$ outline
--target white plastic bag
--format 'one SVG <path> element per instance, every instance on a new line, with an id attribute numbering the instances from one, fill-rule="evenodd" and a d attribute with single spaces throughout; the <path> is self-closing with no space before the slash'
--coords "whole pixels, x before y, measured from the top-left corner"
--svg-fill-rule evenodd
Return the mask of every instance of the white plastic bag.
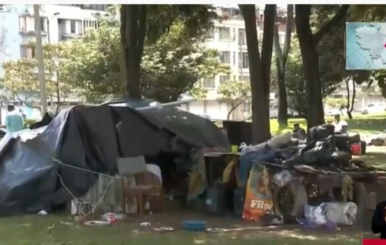
<path id="1" fill-rule="evenodd" d="M 239 149 L 241 149 L 241 155 L 243 155 L 249 152 L 253 151 L 257 151 L 264 148 L 266 145 L 266 143 L 264 142 L 257 145 L 248 145 L 250 146 L 246 145 L 243 141 L 243 143 L 241 143 Z"/>
<path id="2" fill-rule="evenodd" d="M 331 202 L 327 203 L 323 203 L 316 207 L 307 205 L 305 207 L 305 215 L 306 219 L 314 223 L 319 225 L 323 225 L 328 222 L 333 223 L 337 225 L 352 225 L 355 223 L 357 214 L 357 205 L 352 202 Z"/>
<path id="3" fill-rule="evenodd" d="M 326 214 L 327 220 L 334 223 L 338 225 L 354 225 L 355 221 L 356 221 L 357 211 L 358 209 L 356 204 L 352 202 L 331 202 L 327 204 L 328 206 Z"/>
<path id="4" fill-rule="evenodd" d="M 314 206 L 306 205 L 304 210 L 305 218 L 309 221 L 318 225 L 325 225 L 327 222 L 326 212 L 328 207 L 327 203 L 323 203 L 318 206 Z"/>
<path id="5" fill-rule="evenodd" d="M 282 187 L 289 183 L 291 181 L 292 177 L 291 173 L 287 170 L 284 170 L 279 173 L 275 174 L 274 179 L 274 183 L 280 187 Z"/>

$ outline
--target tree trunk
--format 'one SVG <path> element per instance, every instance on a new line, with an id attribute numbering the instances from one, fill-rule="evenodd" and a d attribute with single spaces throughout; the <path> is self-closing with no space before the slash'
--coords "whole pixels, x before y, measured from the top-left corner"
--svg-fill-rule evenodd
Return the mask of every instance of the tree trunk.
<path id="1" fill-rule="evenodd" d="M 310 128 L 324 123 L 324 113 L 322 101 L 321 87 L 321 83 L 319 71 L 319 59 L 316 44 L 311 30 L 309 18 L 311 12 L 311 5 L 296 5 L 296 16 L 295 20 L 297 33 L 302 56 L 304 73 L 305 75 L 307 95 L 306 97 L 307 107 L 307 117 L 306 117 L 308 128 Z"/>
<path id="2" fill-rule="evenodd" d="M 276 58 L 277 66 L 277 70 L 278 90 L 278 120 L 280 127 L 284 127 L 288 126 L 288 107 L 286 90 L 285 83 L 285 71 L 280 68 L 279 60 L 277 59 Z"/>
<path id="3" fill-rule="evenodd" d="M 264 13 L 264 32 L 261 59 L 260 57 L 259 46 L 257 36 L 257 31 L 255 11 L 255 4 L 251 5 L 239 5 L 244 17 L 248 55 L 249 61 L 250 78 L 252 99 L 252 143 L 256 144 L 266 141 L 271 137 L 270 130 L 269 105 L 269 92 L 270 70 L 272 52 L 273 42 L 273 34 L 275 17 L 276 5 L 266 5 Z"/>
<path id="4" fill-rule="evenodd" d="M 144 42 L 146 31 L 146 18 L 147 12 L 146 5 L 121 5 L 121 20 L 123 21 L 121 24 L 121 41 L 123 46 L 126 65 L 126 72 L 125 76 L 127 77 L 126 86 L 126 91 L 127 95 L 134 99 L 141 99 L 140 84 L 140 68 L 143 52 L 144 46 Z"/>
<path id="5" fill-rule="evenodd" d="M 289 4 L 287 7 L 287 14 L 286 33 L 284 45 L 283 50 L 281 48 L 279 38 L 279 32 L 277 23 L 274 29 L 274 43 L 276 58 L 277 75 L 278 87 L 278 98 L 279 102 L 278 109 L 278 121 L 280 126 L 284 127 L 288 126 L 288 107 L 286 90 L 285 83 L 285 68 L 288 55 L 290 48 L 292 31 L 293 29 L 293 5 Z M 276 14 L 275 14 L 277 19 L 277 12 Z"/>
<path id="6" fill-rule="evenodd" d="M 350 100 L 350 96 L 349 85 L 349 80 L 346 80 L 347 94 L 347 114 L 350 120 L 353 119 L 352 112 L 354 108 L 355 99 L 356 95 L 355 81 L 353 79 L 352 81 L 353 89 L 353 93 Z"/>
<path id="7" fill-rule="evenodd" d="M 336 15 L 328 21 L 313 35 L 310 24 L 311 5 L 296 5 L 295 10 L 296 16 L 295 21 L 298 38 L 302 56 L 304 73 L 305 75 L 307 94 L 307 120 L 308 128 L 322 124 L 324 124 L 324 114 L 321 90 L 321 81 L 319 71 L 319 56 L 317 50 L 317 45 L 325 34 L 326 34 L 339 24 L 344 21 L 350 5 L 342 5 Z"/>

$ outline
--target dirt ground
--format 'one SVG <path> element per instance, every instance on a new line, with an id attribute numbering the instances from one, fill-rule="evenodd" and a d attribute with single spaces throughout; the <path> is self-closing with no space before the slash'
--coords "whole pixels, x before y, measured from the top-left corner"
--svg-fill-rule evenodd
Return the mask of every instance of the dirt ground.
<path id="1" fill-rule="evenodd" d="M 253 244 L 288 245 L 327 245 L 331 244 L 340 245 L 357 244 L 364 237 L 375 237 L 369 231 L 372 209 L 367 212 L 365 222 L 362 227 L 342 227 L 337 231 L 330 231 L 321 229 L 315 230 L 309 230 L 297 225 L 286 225 L 274 227 L 262 227 L 255 223 L 243 221 L 230 217 L 215 217 L 195 212 L 177 211 L 175 207 L 169 205 L 165 214 L 148 215 L 141 218 L 135 215 L 123 221 L 110 226 L 94 227 L 89 227 L 76 223 L 73 217 L 66 215 L 53 215 L 41 216 L 35 215 L 0 219 L 0 236 L 3 244 L 12 245 L 21 245 L 25 244 L 38 245 L 108 245 L 171 244 L 201 244 L 244 245 Z M 253 230 L 214 233 L 202 232 L 183 232 L 180 225 L 183 220 L 201 220 L 206 221 L 209 228 L 243 228 L 248 227 Z M 381 167 L 386 167 L 386 147 L 369 147 L 367 156 L 362 157 L 369 164 Z M 367 185 L 367 191 L 376 192 L 378 201 L 386 200 L 386 178 L 380 178 L 378 183 Z M 176 231 L 164 233 L 155 232 L 151 228 L 171 226 Z M 141 227 L 140 222 L 150 222 L 152 227 Z"/>

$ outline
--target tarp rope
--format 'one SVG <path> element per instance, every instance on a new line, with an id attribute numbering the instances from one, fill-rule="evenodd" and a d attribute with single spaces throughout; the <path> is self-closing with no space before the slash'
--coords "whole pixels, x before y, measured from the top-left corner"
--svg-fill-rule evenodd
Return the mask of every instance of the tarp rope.
<path id="1" fill-rule="evenodd" d="M 96 172 L 91 170 L 85 169 L 71 165 L 65 163 L 58 159 L 54 158 L 53 157 L 54 162 L 59 163 L 57 164 L 61 165 L 75 169 L 80 171 L 87 172 L 101 176 L 106 177 L 111 179 L 111 180 L 107 185 L 102 194 L 100 199 L 94 204 L 90 201 L 87 201 L 82 198 L 79 198 L 74 195 L 68 188 L 64 183 L 62 178 L 60 174 L 58 172 L 57 174 L 61 183 L 64 188 L 72 197 L 74 201 L 77 205 L 78 213 L 81 216 L 87 216 L 91 214 L 94 215 L 95 211 L 97 207 L 103 200 L 110 186 L 115 180 L 119 180 L 123 178 L 118 175 L 114 176 Z M 86 213 L 85 211 L 88 205 L 90 207 L 90 211 Z"/>

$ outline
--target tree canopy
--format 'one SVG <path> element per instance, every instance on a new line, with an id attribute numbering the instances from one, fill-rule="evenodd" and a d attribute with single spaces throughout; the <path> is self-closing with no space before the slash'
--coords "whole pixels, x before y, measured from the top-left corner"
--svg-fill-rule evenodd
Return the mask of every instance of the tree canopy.
<path id="1" fill-rule="evenodd" d="M 220 63 L 217 50 L 206 49 L 202 42 L 205 33 L 200 33 L 201 36 L 191 37 L 189 31 L 180 23 L 176 23 L 172 28 L 154 43 L 145 47 L 141 65 L 140 90 L 145 97 L 154 99 L 162 102 L 175 101 L 182 93 L 193 92 L 197 93 L 198 87 L 194 87 L 200 79 L 213 76 L 219 73 L 225 73 L 229 72 L 229 67 Z M 84 37 L 65 43 L 66 50 L 63 54 L 62 68 L 68 74 L 72 74 L 71 78 L 67 81 L 76 89 L 77 93 L 92 102 L 99 102 L 114 97 L 121 97 L 121 59 L 117 58 L 120 54 L 120 35 L 118 22 L 105 20 L 101 22 L 98 29 L 90 31 Z"/>
<path id="2" fill-rule="evenodd" d="M 204 33 L 213 25 L 213 21 L 219 17 L 215 12 L 212 5 L 132 5 L 122 5 L 120 9 L 121 29 L 120 27 L 121 45 L 122 50 L 121 59 L 122 70 L 127 71 L 122 74 L 123 83 L 127 94 L 134 98 L 141 98 L 140 86 L 141 72 L 141 63 L 144 53 L 145 43 L 151 44 L 155 43 L 163 36 L 169 32 L 172 26 L 179 22 L 186 28 L 186 33 L 191 37 L 199 36 Z"/>
<path id="3" fill-rule="evenodd" d="M 250 84 L 249 82 L 241 81 L 228 81 L 221 83 L 218 89 L 218 93 L 220 96 L 219 100 L 224 103 L 228 104 L 231 108 L 228 113 L 227 118 L 229 120 L 232 113 L 236 108 L 240 106 L 244 103 L 249 102 L 251 99 L 251 91 Z"/>
<path id="4" fill-rule="evenodd" d="M 30 104 L 31 100 L 36 99 L 39 93 L 39 84 L 37 72 L 37 62 L 36 58 L 28 59 L 25 58 L 21 59 L 8 61 L 2 64 L 4 71 L 4 75 L 1 80 L 3 88 L 15 99 L 27 104 Z M 66 97 L 70 93 L 72 88 L 69 82 L 71 79 L 71 74 L 68 73 L 64 65 L 66 63 L 63 59 L 67 50 L 65 43 L 59 43 L 55 44 L 45 44 L 43 47 L 43 51 L 44 65 L 47 70 L 45 77 L 46 77 L 46 83 L 47 95 L 55 98 L 56 103 L 60 103 L 61 99 Z M 34 43 L 29 43 L 26 48 L 30 50 L 33 55 Z"/>

